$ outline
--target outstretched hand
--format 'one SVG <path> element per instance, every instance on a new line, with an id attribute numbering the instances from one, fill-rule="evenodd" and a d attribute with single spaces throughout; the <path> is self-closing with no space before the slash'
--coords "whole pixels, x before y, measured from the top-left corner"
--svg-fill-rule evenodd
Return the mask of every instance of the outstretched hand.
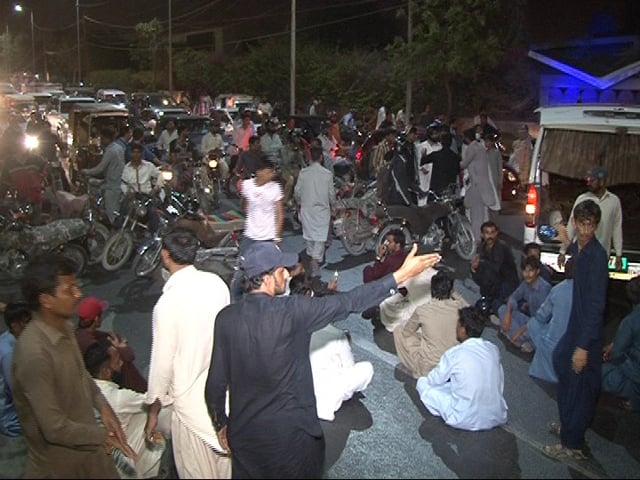
<path id="1" fill-rule="evenodd" d="M 393 274 L 397 284 L 401 284 L 413 277 L 419 274 L 425 270 L 434 266 L 442 260 L 440 254 L 436 253 L 417 255 L 418 245 L 414 243 L 402 266 L 395 272 Z"/>

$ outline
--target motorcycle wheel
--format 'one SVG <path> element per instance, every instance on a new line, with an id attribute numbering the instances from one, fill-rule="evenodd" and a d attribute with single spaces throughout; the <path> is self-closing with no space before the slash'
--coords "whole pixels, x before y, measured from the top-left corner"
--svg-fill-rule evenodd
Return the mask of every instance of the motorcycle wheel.
<path id="1" fill-rule="evenodd" d="M 98 222 L 94 222 L 91 230 L 87 238 L 87 248 L 89 253 L 88 264 L 91 265 L 95 264 L 101 261 L 104 250 L 108 239 L 110 235 L 109 228 Z"/>
<path id="2" fill-rule="evenodd" d="M 108 271 L 115 271 L 121 268 L 129 259 L 134 248 L 132 235 L 128 232 L 122 232 L 120 231 L 113 235 L 107 240 L 101 262 L 103 268 Z"/>
<path id="3" fill-rule="evenodd" d="M 464 260 L 471 260 L 476 250 L 476 242 L 471 223 L 467 218 L 459 213 L 456 213 L 456 220 L 450 220 L 450 230 L 455 246 L 454 248 L 459 257 Z"/>
<path id="4" fill-rule="evenodd" d="M 343 224 L 344 233 L 341 239 L 345 249 L 350 255 L 357 256 L 362 254 L 366 251 L 367 241 L 354 242 L 350 239 L 356 234 L 357 228 L 357 219 L 359 214 L 355 211 L 351 211 L 351 215 L 344 215 Z M 365 221 L 362 218 L 361 221 Z"/>
<path id="5" fill-rule="evenodd" d="M 59 254 L 73 261 L 77 265 L 76 275 L 79 275 L 83 273 L 85 269 L 88 262 L 88 257 L 87 253 L 84 248 L 78 245 L 71 243 L 66 243 L 62 248 Z"/>
<path id="6" fill-rule="evenodd" d="M 376 239 L 375 250 L 377 253 L 385 241 L 387 235 L 393 230 L 398 230 L 402 231 L 405 237 L 405 250 L 412 246 L 413 240 L 412 235 L 409 229 L 405 226 L 400 223 L 393 222 L 385 225 L 380 231 Z"/>
<path id="7" fill-rule="evenodd" d="M 161 252 L 161 241 L 158 239 L 153 239 L 147 244 L 139 249 L 133 261 L 133 271 L 137 277 L 145 277 L 150 275 L 157 267 L 160 263 L 161 259 L 160 250 Z"/>
<path id="8" fill-rule="evenodd" d="M 11 249 L 4 252 L 3 254 L 6 258 L 2 263 L 6 266 L 6 270 L 9 275 L 14 279 L 18 279 L 22 278 L 25 269 L 29 262 L 29 258 L 27 254 L 22 251 L 14 249 Z"/>

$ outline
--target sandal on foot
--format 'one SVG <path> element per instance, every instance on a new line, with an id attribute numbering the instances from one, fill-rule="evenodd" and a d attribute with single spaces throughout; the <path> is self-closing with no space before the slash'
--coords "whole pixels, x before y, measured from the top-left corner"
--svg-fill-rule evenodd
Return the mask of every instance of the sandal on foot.
<path id="1" fill-rule="evenodd" d="M 558 437 L 560 437 L 560 431 L 561 427 L 560 423 L 551 421 L 547 424 L 548 430 L 548 432 Z"/>
<path id="2" fill-rule="evenodd" d="M 548 445 L 543 448 L 543 453 L 547 456 L 554 459 L 559 460 L 583 460 L 587 459 L 587 458 L 583 451 L 579 449 L 571 449 L 566 447 L 561 444 L 557 444 L 555 445 Z"/>

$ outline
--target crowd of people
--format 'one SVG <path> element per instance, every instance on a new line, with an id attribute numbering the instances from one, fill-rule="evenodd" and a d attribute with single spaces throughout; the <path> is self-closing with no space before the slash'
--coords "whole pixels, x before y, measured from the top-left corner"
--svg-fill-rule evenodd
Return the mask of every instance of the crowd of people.
<path id="1" fill-rule="evenodd" d="M 326 285 L 318 280 L 330 234 L 330 221 L 336 193 L 327 154 L 341 143 L 334 135 L 326 142 L 334 120 L 324 126 L 321 136 L 304 148 L 293 135 L 279 136 L 275 123 L 268 123 L 262 136 L 257 136 L 247 115 L 236 130 L 237 164 L 227 166 L 227 173 L 239 171 L 239 193 L 246 220 L 240 247 L 241 264 L 229 286 L 216 274 L 197 270 L 194 265 L 199 240 L 191 230 L 176 228 L 162 238 L 161 259 L 170 275 L 153 309 L 151 360 L 147 379 L 135 367 L 135 354 L 124 337 L 99 328 L 108 304 L 96 297 L 83 298 L 71 260 L 50 254 L 33 260 L 21 280 L 24 303 L 3 306 L 8 330 L 0 336 L 0 432 L 8 436 L 23 435 L 29 449 L 26 476 L 144 478 L 156 476 L 167 439 L 171 441 L 176 468 L 180 478 L 320 478 L 323 473 L 325 446 L 320 419 L 331 421 L 342 402 L 368 387 L 374 373 L 370 362 L 356 362 L 350 347 L 350 335 L 330 325 L 356 311 L 366 318 L 379 317 L 393 337 L 400 365 L 416 382 L 416 390 L 426 410 L 454 428 L 475 431 L 498 427 L 508 421 L 508 407 L 504 397 L 504 374 L 498 347 L 482 337 L 485 327 L 494 325 L 509 345 L 533 355 L 529 375 L 556 384 L 559 419 L 548 424 L 560 443 L 544 446 L 544 454 L 556 459 L 584 459 L 585 433 L 593 418 L 600 390 L 623 398 L 625 409 L 640 409 L 640 276 L 628 282 L 628 295 L 635 308 L 622 322 L 612 344 L 604 345 L 603 326 L 608 276 L 608 253 L 613 245 L 618 262 L 622 247 L 620 203 L 606 188 L 606 170 L 598 166 L 587 174 L 588 193 L 577 198 L 562 238 L 567 240 L 558 259 L 566 278 L 556 285 L 536 243 L 525 246 L 518 273 L 512 249 L 501 239 L 488 211 L 500 209 L 497 158 L 492 152 L 496 127 L 485 114 L 480 116 L 475 127 L 458 136 L 452 125 L 434 123 L 427 108 L 416 126 L 409 125 L 403 144 L 396 145 L 397 118 L 381 107 L 376 123 L 387 134 L 371 154 L 372 173 L 380 181 L 387 170 L 396 203 L 419 206 L 421 190 L 443 191 L 453 183 L 463 190 L 473 229 L 481 235 L 477 253 L 470 263 L 471 277 L 479 287 L 481 300 L 470 306 L 455 289 L 452 275 L 435 269 L 442 258 L 437 253 L 417 255 L 417 245 L 407 246 L 402 231 L 390 231 L 371 265 L 364 268 L 362 284 L 347 292 L 338 291 L 335 280 Z M 116 210 L 125 182 L 143 190 L 158 188 L 156 160 L 144 161 L 142 145 L 128 141 L 133 131 L 102 132 L 105 152 L 101 162 L 85 174 L 106 176 L 105 202 Z M 298 255 L 281 250 L 286 204 L 291 198 L 297 203 L 309 264 L 302 266 Z M 181 136 L 169 122 L 159 138 L 169 155 L 178 154 Z M 216 126 L 200 148 L 206 154 L 220 148 Z M 276 180 L 276 168 L 290 165 L 291 182 Z M 417 143 L 419 125 L 425 126 L 425 141 Z"/>

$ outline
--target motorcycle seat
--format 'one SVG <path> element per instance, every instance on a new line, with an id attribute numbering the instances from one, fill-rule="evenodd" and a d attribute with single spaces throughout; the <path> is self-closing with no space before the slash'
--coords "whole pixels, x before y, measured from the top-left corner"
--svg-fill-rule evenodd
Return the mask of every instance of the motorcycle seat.
<path id="1" fill-rule="evenodd" d="M 393 218 L 398 218 L 405 219 L 415 233 L 422 235 L 426 232 L 428 228 L 433 222 L 449 213 L 449 208 L 444 204 L 430 204 L 420 207 L 413 207 L 397 205 L 387 206 L 387 213 Z"/>
<path id="2" fill-rule="evenodd" d="M 83 214 L 89 203 L 89 196 L 85 194 L 86 195 L 77 196 L 65 191 L 56 191 L 55 194 L 56 199 L 62 218 L 69 218 L 81 216 Z"/>

